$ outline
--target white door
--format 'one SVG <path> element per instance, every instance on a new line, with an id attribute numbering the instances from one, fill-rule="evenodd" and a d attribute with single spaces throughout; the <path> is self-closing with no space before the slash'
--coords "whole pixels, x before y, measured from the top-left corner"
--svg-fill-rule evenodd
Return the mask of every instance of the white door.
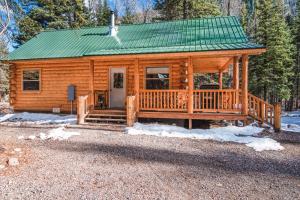
<path id="1" fill-rule="evenodd" d="M 123 66 L 122 68 L 111 68 L 110 71 L 110 108 L 124 108 L 125 106 L 126 85 L 126 70 Z"/>

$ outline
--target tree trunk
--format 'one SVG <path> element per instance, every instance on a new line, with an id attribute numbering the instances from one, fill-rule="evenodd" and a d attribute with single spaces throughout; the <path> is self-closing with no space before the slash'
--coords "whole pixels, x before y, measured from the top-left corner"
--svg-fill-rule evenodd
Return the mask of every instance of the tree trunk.
<path id="1" fill-rule="evenodd" d="M 189 0 L 184 0 L 183 3 L 183 18 L 186 19 L 188 18 L 188 5 L 187 1 Z"/>
<path id="2" fill-rule="evenodd" d="M 229 17 L 231 13 L 230 10 L 231 5 L 230 2 L 231 0 L 228 0 L 227 5 L 227 14 Z"/>

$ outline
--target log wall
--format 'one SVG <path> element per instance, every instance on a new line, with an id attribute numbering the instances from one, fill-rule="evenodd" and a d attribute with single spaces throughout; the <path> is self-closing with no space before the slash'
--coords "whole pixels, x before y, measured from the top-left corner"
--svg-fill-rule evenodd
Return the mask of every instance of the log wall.
<path id="1" fill-rule="evenodd" d="M 76 86 L 76 96 L 87 95 L 89 90 L 89 61 L 80 60 L 68 61 L 60 60 L 62 61 L 50 62 L 52 61 L 47 62 L 35 63 L 37 62 L 17 64 L 15 77 L 16 83 L 15 98 L 13 104 L 12 104 L 15 110 L 42 111 L 52 111 L 52 108 L 60 108 L 64 112 L 69 112 L 71 108 L 71 104 L 67 100 L 67 89 L 68 85 L 73 84 Z M 41 86 L 40 91 L 35 92 L 27 91 L 22 91 L 22 72 L 27 69 L 39 69 L 41 73 L 40 76 L 41 82 Z M 74 110 L 76 107 L 76 100 L 74 103 Z"/>
<path id="2" fill-rule="evenodd" d="M 90 90 L 109 90 L 109 84 L 110 78 L 109 69 L 112 67 L 126 67 L 126 76 L 127 96 L 134 95 L 134 81 L 135 67 L 134 69 L 135 59 L 118 61 L 114 60 L 96 60 L 93 62 L 93 68 L 90 67 L 90 61 L 87 59 L 77 59 L 61 59 L 38 61 L 25 61 L 14 64 L 11 70 L 11 103 L 16 111 L 39 111 L 52 112 L 52 108 L 60 108 L 62 112 L 70 112 L 71 106 L 70 102 L 67 101 L 67 89 L 68 85 L 72 84 L 76 86 L 76 97 L 89 94 Z M 170 89 L 185 89 L 186 85 L 186 70 L 185 59 L 178 59 L 158 60 L 148 59 L 139 61 L 139 72 L 140 89 L 144 89 L 145 85 L 145 71 L 146 67 L 165 66 L 169 67 L 170 79 Z M 39 69 L 41 73 L 41 86 L 40 91 L 34 92 L 22 91 L 22 72 L 27 69 Z M 76 101 L 74 101 L 73 108 L 76 109 Z M 93 73 L 94 79 L 90 78 Z"/>

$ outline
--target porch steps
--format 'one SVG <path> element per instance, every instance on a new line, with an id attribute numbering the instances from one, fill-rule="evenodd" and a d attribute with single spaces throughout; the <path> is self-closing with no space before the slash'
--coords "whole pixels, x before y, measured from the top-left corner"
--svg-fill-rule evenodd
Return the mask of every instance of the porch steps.
<path id="1" fill-rule="evenodd" d="M 126 122 L 126 120 L 124 119 L 119 119 L 121 118 L 116 119 L 108 118 L 99 118 L 91 117 L 92 116 L 85 118 L 86 121 L 90 121 L 103 122 Z"/>
<path id="2" fill-rule="evenodd" d="M 94 125 L 102 125 L 100 126 L 107 125 L 124 125 L 125 127 L 126 121 L 126 112 L 125 110 L 121 110 L 114 109 L 110 110 L 94 110 L 89 113 L 85 119 L 85 123 L 88 123 L 89 125 L 93 124 Z"/>

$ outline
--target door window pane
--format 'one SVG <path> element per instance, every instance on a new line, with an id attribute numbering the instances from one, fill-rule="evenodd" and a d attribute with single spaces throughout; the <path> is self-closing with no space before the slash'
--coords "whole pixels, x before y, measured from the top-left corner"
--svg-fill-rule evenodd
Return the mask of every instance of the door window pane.
<path id="1" fill-rule="evenodd" d="M 114 79 L 113 86 L 115 88 L 123 88 L 123 73 L 114 73 L 114 77 L 113 75 Z"/>

